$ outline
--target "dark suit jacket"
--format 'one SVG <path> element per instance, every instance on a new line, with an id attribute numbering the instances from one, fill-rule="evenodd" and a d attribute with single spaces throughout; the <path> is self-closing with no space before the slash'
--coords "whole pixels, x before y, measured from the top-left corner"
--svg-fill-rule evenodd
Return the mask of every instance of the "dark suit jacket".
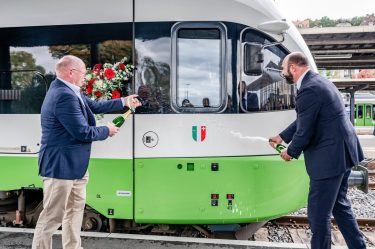
<path id="1" fill-rule="evenodd" d="M 99 140 L 103 140 L 107 138 L 109 134 L 109 130 L 106 126 L 96 127 L 96 122 L 93 113 L 104 113 L 118 110 L 122 110 L 123 106 L 121 99 L 99 102 L 94 101 L 82 95 L 84 106 L 73 90 L 57 79 L 52 82 L 44 100 L 41 111 L 41 121 L 42 131 L 41 148 L 39 154 L 39 173 L 41 176 L 61 179 L 81 179 L 84 175 L 87 169 L 89 161 L 91 149 L 91 142 Z"/>
<path id="2" fill-rule="evenodd" d="M 344 103 L 340 94 L 336 87 L 330 81 L 315 73 L 309 70 L 304 77 L 300 88 L 296 98 L 296 105 L 297 119 L 279 135 L 287 143 L 291 142 L 288 147 L 287 153 L 294 158 L 298 158 L 303 150 L 308 174 L 313 179 L 323 179 L 338 175 L 344 172 L 364 159 L 363 153 L 353 126 L 345 113 Z"/>

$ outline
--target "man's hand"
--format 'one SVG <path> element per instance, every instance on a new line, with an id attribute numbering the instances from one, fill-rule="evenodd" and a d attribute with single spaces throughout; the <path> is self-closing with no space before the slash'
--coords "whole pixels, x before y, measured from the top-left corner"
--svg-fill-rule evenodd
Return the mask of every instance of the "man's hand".
<path id="1" fill-rule="evenodd" d="M 125 98 L 125 106 L 127 106 L 129 108 L 134 110 L 137 107 L 142 105 L 138 99 L 135 97 L 139 96 L 135 94 L 131 95 L 130 95 L 126 97 Z"/>
<path id="2" fill-rule="evenodd" d="M 293 159 L 289 154 L 288 156 L 287 149 L 286 149 L 284 150 L 280 153 L 281 158 L 286 161 L 291 161 Z"/>
<path id="3" fill-rule="evenodd" d="M 113 123 L 108 122 L 107 125 L 107 126 L 109 130 L 109 136 L 111 137 L 115 135 L 119 130 L 118 126 L 117 128 Z"/>
<path id="4" fill-rule="evenodd" d="M 282 138 L 278 135 L 270 138 L 269 139 L 269 143 L 271 147 L 275 148 L 277 144 L 281 144 L 283 142 Z"/>

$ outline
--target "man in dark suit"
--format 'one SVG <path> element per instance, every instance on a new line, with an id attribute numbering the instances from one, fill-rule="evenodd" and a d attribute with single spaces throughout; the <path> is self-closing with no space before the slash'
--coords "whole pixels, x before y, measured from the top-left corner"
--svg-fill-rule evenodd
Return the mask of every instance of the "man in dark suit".
<path id="1" fill-rule="evenodd" d="M 346 114 L 342 98 L 336 87 L 329 81 L 309 69 L 306 57 L 301 52 L 295 52 L 288 55 L 282 63 L 282 73 L 288 83 L 297 85 L 296 109 L 297 115 L 296 120 L 277 136 L 270 138 L 271 147 L 283 142 L 291 144 L 280 155 L 286 162 L 298 157 L 304 152 L 305 163 L 310 180 L 310 187 L 308 199 L 308 216 L 312 232 L 311 249 L 324 249 L 331 248 L 331 229 L 330 220 L 332 213 L 350 249 L 359 249 L 366 248 L 365 242 L 361 234 L 347 198 L 348 178 L 352 167 L 364 159 L 363 153 L 354 129 Z"/>
<path id="2" fill-rule="evenodd" d="M 116 134 L 119 129 L 109 122 L 106 126 L 97 127 L 93 113 L 103 113 L 122 110 L 124 106 L 132 105 L 132 108 L 140 105 L 139 101 L 132 95 L 127 98 L 121 98 L 113 100 L 100 102 L 93 101 L 81 94 L 80 89 L 83 85 L 86 71 L 84 62 L 77 57 L 68 55 L 60 59 L 56 65 L 56 80 L 52 82 L 43 103 L 41 111 L 42 141 L 39 156 L 39 173 L 43 179 L 43 209 L 36 225 L 32 249 L 52 249 L 52 235 L 62 224 L 62 241 L 64 249 L 81 249 L 80 233 L 86 197 L 86 185 L 88 181 L 88 175 L 87 171 L 90 155 L 92 142 L 105 139 Z"/>

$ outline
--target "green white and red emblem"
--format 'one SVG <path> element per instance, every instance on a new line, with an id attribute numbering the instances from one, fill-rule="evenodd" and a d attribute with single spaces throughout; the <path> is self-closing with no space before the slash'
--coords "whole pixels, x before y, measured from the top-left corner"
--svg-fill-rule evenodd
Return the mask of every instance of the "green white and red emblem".
<path id="1" fill-rule="evenodd" d="M 201 142 L 205 140 L 206 136 L 206 130 L 207 130 L 206 126 L 192 126 L 192 138 L 197 142 Z"/>

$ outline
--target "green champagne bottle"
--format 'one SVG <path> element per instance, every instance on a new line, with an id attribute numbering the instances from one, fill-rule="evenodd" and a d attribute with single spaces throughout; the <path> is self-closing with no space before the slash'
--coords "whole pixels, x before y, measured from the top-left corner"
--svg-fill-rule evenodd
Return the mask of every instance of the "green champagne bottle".
<path id="1" fill-rule="evenodd" d="M 276 150 L 276 152 L 277 150 L 279 154 L 280 153 L 287 147 L 281 144 L 277 144 L 275 148 Z"/>
<path id="2" fill-rule="evenodd" d="M 126 119 L 132 111 L 130 108 L 129 110 L 122 115 L 118 116 L 115 119 L 114 118 L 112 122 L 115 126 L 120 128 L 124 123 Z"/>

